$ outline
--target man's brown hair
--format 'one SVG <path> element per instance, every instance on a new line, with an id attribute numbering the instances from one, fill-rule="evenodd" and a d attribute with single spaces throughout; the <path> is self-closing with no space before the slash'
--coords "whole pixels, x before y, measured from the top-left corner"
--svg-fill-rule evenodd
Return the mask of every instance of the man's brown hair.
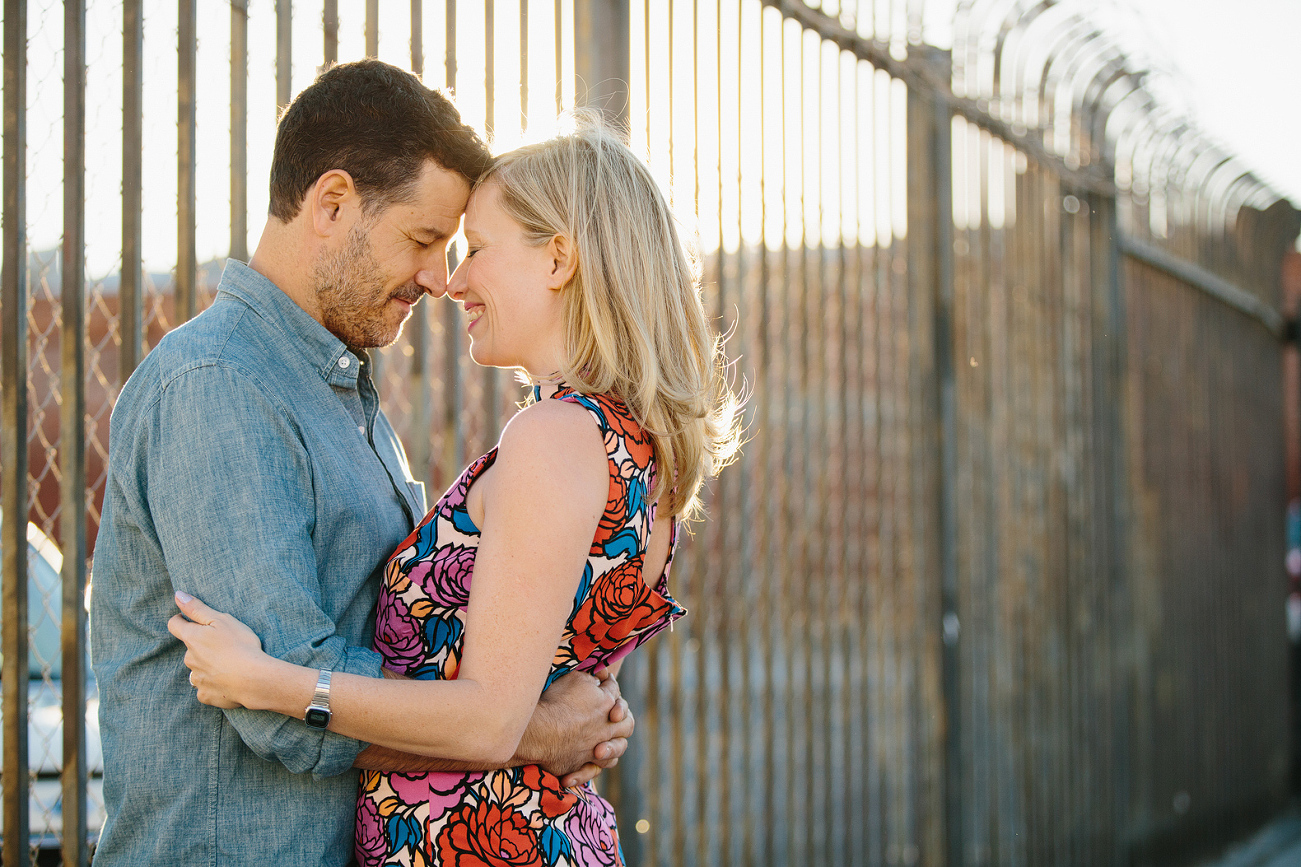
<path id="1" fill-rule="evenodd" d="M 301 92 L 282 114 L 277 131 L 270 176 L 270 214 L 285 223 L 297 216 L 306 193 L 325 172 L 338 169 L 350 174 L 368 212 L 374 212 L 395 203 L 409 201 L 425 161 L 431 160 L 474 183 L 492 163 L 490 152 L 478 134 L 462 121 L 458 111 L 443 92 L 426 87 L 414 74 L 378 60 L 370 59 L 332 66 Z"/>

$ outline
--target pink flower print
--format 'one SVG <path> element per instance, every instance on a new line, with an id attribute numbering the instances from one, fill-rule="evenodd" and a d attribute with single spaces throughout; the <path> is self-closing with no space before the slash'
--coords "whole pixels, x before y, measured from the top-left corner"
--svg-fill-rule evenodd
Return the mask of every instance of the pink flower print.
<path id="1" fill-rule="evenodd" d="M 386 780 L 396 797 L 405 805 L 413 806 L 422 803 L 429 797 L 429 782 L 426 774 L 409 775 L 395 772 L 386 775 Z"/>
<path id="2" fill-rule="evenodd" d="M 471 773 L 467 774 L 457 773 L 435 772 L 429 774 L 425 780 L 427 787 L 426 794 L 429 804 L 429 822 L 437 822 L 450 810 L 457 806 L 465 800 L 466 793 L 483 779 L 485 773 Z"/>
<path id="3" fill-rule="evenodd" d="M 406 601 L 395 594 L 385 585 L 381 590 L 377 607 L 377 621 L 374 642 L 375 649 L 383 656 L 388 667 L 400 673 L 405 673 L 419 666 L 423 660 L 424 650 L 420 626 L 411 613 Z"/>
<path id="4" fill-rule="evenodd" d="M 577 863 L 585 867 L 617 867 L 621 864 L 617 836 L 614 830 L 614 818 L 605 807 L 604 802 L 594 797 L 577 809 L 571 810 L 565 824 L 565 831 L 573 842 Z"/>
<path id="5" fill-rule="evenodd" d="M 436 552 L 432 561 L 430 574 L 426 580 L 425 586 L 428 593 L 439 605 L 447 607 L 463 607 L 468 605 L 469 589 L 477 548 L 450 545 L 441 548 Z"/>
<path id="6" fill-rule="evenodd" d="M 355 857 L 363 867 L 380 864 L 387 850 L 387 844 L 376 802 L 369 796 L 363 794 L 358 803 L 356 820 Z"/>

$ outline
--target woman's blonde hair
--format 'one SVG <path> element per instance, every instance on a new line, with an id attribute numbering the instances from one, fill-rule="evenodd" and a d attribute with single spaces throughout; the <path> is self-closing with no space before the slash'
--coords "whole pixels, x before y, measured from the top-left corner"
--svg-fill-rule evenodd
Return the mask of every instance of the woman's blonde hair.
<path id="1" fill-rule="evenodd" d="M 565 382 L 580 393 L 617 395 L 652 438 L 659 469 L 652 497 L 665 503 L 670 513 L 688 519 L 698 516 L 700 484 L 732 460 L 740 444 L 738 402 L 729 385 L 721 339 L 709 324 L 701 300 L 698 274 L 680 239 L 671 210 L 650 172 L 628 147 L 594 115 L 578 116 L 576 131 L 502 155 L 478 183 L 496 183 L 504 210 L 523 227 L 528 243 L 541 246 L 558 234 L 569 238 L 577 258 L 574 276 L 564 290 L 565 367 L 559 372 Z"/>

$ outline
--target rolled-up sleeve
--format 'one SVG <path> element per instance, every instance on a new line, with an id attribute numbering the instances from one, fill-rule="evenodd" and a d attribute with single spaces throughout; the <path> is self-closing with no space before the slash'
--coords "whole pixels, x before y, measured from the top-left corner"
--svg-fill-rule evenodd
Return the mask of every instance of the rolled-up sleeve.
<path id="1" fill-rule="evenodd" d="M 324 610 L 313 539 L 316 521 L 312 469 L 300 431 L 269 388 L 247 371 L 209 362 L 175 374 L 164 388 L 151 416 L 153 430 L 148 454 L 149 508 L 173 585 L 246 623 L 261 639 L 266 653 L 296 664 L 374 677 L 380 676 L 380 657 L 371 650 L 347 645 Z M 306 726 L 302 721 L 267 712 L 235 709 L 225 715 L 248 748 L 263 758 L 283 764 L 290 771 L 324 777 L 348 771 L 365 743 Z"/>

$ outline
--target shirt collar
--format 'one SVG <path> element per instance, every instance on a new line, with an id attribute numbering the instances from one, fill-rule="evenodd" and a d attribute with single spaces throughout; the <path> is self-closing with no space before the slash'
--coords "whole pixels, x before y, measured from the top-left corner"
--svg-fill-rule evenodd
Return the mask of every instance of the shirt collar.
<path id="1" fill-rule="evenodd" d="M 219 294 L 225 293 L 239 299 L 263 319 L 284 333 L 289 340 L 296 344 L 306 360 L 331 384 L 356 389 L 362 360 L 367 357 L 365 352 L 355 353 L 266 277 L 245 263 L 228 258 L 219 285 Z"/>

